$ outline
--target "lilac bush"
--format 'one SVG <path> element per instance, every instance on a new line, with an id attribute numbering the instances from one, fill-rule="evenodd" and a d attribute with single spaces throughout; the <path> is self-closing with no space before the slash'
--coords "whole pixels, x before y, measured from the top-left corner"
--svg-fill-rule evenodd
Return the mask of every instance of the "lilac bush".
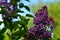
<path id="1" fill-rule="evenodd" d="M 25 36 L 26 40 L 39 40 L 37 39 L 44 40 L 48 40 L 53 37 L 51 37 L 52 35 L 52 33 L 54 29 L 54 22 L 53 18 L 48 16 L 48 11 L 47 6 L 43 6 L 40 10 L 37 10 L 39 11 L 35 13 L 34 22 L 34 26 L 28 30 L 28 32 Z"/>
<path id="2" fill-rule="evenodd" d="M 0 13 L 2 16 L 2 20 L 4 21 L 0 21 L 0 26 L 3 22 L 4 26 L 4 29 L 3 27 L 1 31 L 0 29 L 0 40 L 5 40 L 3 39 L 7 37 L 5 37 L 6 34 L 9 39 L 7 40 L 18 40 L 22 38 L 23 36 L 24 38 L 24 36 L 28 30 L 27 26 L 29 19 L 29 17 L 27 20 L 26 16 L 29 16 L 28 17 L 33 15 L 27 14 L 29 15 L 25 14 L 27 15 L 25 16 L 23 16 L 20 14 L 25 12 L 22 10 L 21 9 L 21 8 L 25 8 L 26 10 L 30 12 L 30 8 L 26 5 L 25 6 L 23 2 L 21 2 L 22 0 L 0 0 Z M 29 2 L 29 0 L 23 0 L 25 1 Z M 8 28 L 8 30 L 10 31 L 6 32 Z M 17 21 L 14 21 L 15 18 Z M 19 17 L 19 21 L 18 19 Z M 9 1 L 11 2 L 8 2 Z M 18 13 L 19 13 L 19 14 L 18 15 Z"/>

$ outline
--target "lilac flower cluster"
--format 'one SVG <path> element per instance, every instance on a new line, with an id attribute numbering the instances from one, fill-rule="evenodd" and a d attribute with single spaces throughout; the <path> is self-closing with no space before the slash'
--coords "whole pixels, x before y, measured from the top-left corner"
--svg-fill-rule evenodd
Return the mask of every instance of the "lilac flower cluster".
<path id="1" fill-rule="evenodd" d="M 11 12 L 11 8 L 10 7 L 12 6 L 11 3 L 6 2 L 9 0 L 0 0 L 0 6 L 3 7 L 4 11 L 7 11 L 5 13 L 1 13 L 4 15 L 2 15 L 3 19 L 6 19 L 7 18 L 7 20 L 11 20 L 12 19 L 8 17 L 8 19 L 7 16 L 10 16 Z"/>
<path id="2" fill-rule="evenodd" d="M 12 18 L 11 17 L 13 14 L 13 12 L 14 14 L 17 9 L 17 6 L 15 6 L 13 7 L 12 3 L 8 2 L 10 3 L 6 2 L 9 0 L 0 0 L 0 6 L 5 8 L 3 8 L 6 12 L 2 15 L 3 21 L 5 19 L 10 22 L 11 22 Z"/>
<path id="3" fill-rule="evenodd" d="M 51 38 L 52 35 L 51 32 L 54 28 L 54 21 L 52 17 L 48 17 L 48 11 L 46 6 L 44 6 L 39 10 L 37 11 L 39 12 L 36 12 L 34 20 L 34 24 L 35 24 L 33 27 L 28 30 L 29 35 L 31 35 L 37 40 L 42 38 L 44 40 L 45 39 L 49 40 L 47 39 Z M 26 35 L 25 36 L 26 40 L 29 40 L 30 36 Z M 50 31 L 49 29 L 50 27 Z"/>

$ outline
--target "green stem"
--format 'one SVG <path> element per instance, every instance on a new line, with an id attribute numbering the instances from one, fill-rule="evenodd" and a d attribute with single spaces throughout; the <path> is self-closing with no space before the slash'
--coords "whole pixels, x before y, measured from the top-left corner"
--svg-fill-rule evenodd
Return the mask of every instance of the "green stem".
<path id="1" fill-rule="evenodd" d="M 12 38 L 12 31 L 10 31 L 10 40 L 14 40 Z"/>

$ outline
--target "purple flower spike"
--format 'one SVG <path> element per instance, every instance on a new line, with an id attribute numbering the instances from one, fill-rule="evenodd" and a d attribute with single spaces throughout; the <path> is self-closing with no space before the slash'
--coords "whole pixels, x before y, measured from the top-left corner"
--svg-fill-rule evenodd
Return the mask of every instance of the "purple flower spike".
<path id="1" fill-rule="evenodd" d="M 40 10 L 37 11 L 39 12 L 36 12 L 34 20 L 34 24 L 35 24 L 33 27 L 28 30 L 28 33 L 34 37 L 36 40 L 37 38 L 37 40 L 42 38 L 43 39 L 48 39 L 49 40 L 50 37 L 51 39 L 52 34 L 51 36 L 51 32 L 54 28 L 54 21 L 52 17 L 48 17 L 48 11 L 47 6 L 43 6 Z M 51 30 L 49 32 L 49 27 Z M 29 39 L 28 38 L 28 40 L 29 40 Z"/>

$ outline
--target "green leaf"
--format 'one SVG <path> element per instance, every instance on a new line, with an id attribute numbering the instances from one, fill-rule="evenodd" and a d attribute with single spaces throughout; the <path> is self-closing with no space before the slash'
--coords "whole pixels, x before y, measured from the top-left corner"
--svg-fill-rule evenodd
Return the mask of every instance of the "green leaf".
<path id="1" fill-rule="evenodd" d="M 17 31 L 13 33 L 12 32 L 13 36 L 20 36 L 20 38 L 23 34 L 23 31 L 21 30 L 19 30 Z"/>
<path id="2" fill-rule="evenodd" d="M 4 33 L 6 30 L 6 28 L 3 28 L 0 32 L 0 34 L 4 34 Z"/>
<path id="3" fill-rule="evenodd" d="M 26 20 L 21 20 L 20 24 L 24 30 L 24 32 L 27 32 L 28 28 L 27 29 L 27 24 Z"/>
<path id="4" fill-rule="evenodd" d="M 20 0 L 16 0 L 19 2 L 20 2 Z"/>
<path id="5" fill-rule="evenodd" d="M 2 7 L 0 7 L 1 9 L 0 14 L 2 14 L 6 13 L 5 7 L 0 6 Z"/>
<path id="6" fill-rule="evenodd" d="M 4 35 L 1 35 L 0 33 L 0 40 L 4 40 Z"/>
<path id="7" fill-rule="evenodd" d="M 20 37 L 24 36 L 25 32 L 23 30 L 19 30 L 17 31 L 13 33 L 11 33 L 15 36 L 20 36 Z"/>
<path id="8" fill-rule="evenodd" d="M 9 23 L 5 18 L 4 23 L 5 27 L 8 28 L 9 28 Z"/>
<path id="9" fill-rule="evenodd" d="M 22 25 L 24 28 L 25 24 L 26 24 L 24 20 L 21 20 L 20 25 Z"/>
<path id="10" fill-rule="evenodd" d="M 16 14 L 13 14 L 12 17 L 14 18 L 16 18 L 20 15 Z"/>
<path id="11" fill-rule="evenodd" d="M 24 7 L 24 5 L 25 4 L 21 3 L 19 5 L 20 8 Z"/>
<path id="12" fill-rule="evenodd" d="M 27 23 L 30 19 L 26 19 Z"/>
<path id="13" fill-rule="evenodd" d="M 60 40 L 60 38 L 57 38 L 57 40 Z"/>
<path id="14" fill-rule="evenodd" d="M 10 38 L 10 34 L 7 33 L 7 34 Z"/>
<path id="15" fill-rule="evenodd" d="M 21 16 L 19 16 L 21 20 L 25 20 L 26 18 L 25 17 L 20 15 Z"/>
<path id="16" fill-rule="evenodd" d="M 30 14 L 26 14 L 27 17 L 35 17 Z"/>
<path id="17" fill-rule="evenodd" d="M 29 3 L 29 0 L 25 0 L 28 1 Z"/>
<path id="18" fill-rule="evenodd" d="M 0 25 L 4 22 L 0 21 Z"/>
<path id="19" fill-rule="evenodd" d="M 11 2 L 11 4 L 16 5 L 18 1 L 19 0 L 10 0 Z"/>
<path id="20" fill-rule="evenodd" d="M 29 11 L 30 11 L 30 8 L 27 6 L 23 6 Z"/>
<path id="21" fill-rule="evenodd" d="M 31 19 L 26 19 L 26 23 L 28 24 L 28 21 Z"/>
<path id="22" fill-rule="evenodd" d="M 24 11 L 18 10 L 16 12 L 24 13 Z"/>
<path id="23" fill-rule="evenodd" d="M 13 28 L 14 26 L 13 31 L 16 31 L 18 27 L 18 21 L 15 21 L 13 24 Z"/>

